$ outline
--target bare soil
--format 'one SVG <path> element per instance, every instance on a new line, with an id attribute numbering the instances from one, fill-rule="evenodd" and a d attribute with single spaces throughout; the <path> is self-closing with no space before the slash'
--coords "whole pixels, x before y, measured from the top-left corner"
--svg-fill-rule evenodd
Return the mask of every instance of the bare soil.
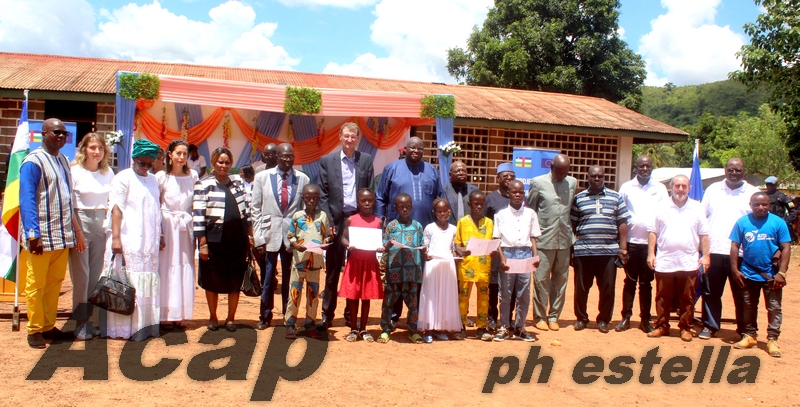
<path id="1" fill-rule="evenodd" d="M 800 403 L 800 388 L 796 381 L 800 375 L 800 328 L 797 323 L 800 312 L 800 299 L 797 295 L 798 255 L 794 254 L 783 299 L 782 358 L 771 358 L 766 352 L 766 313 L 761 305 L 758 349 L 738 350 L 731 347 L 736 327 L 728 322 L 712 340 L 684 342 L 678 338 L 677 322 L 672 324 L 672 337 L 651 339 L 637 329 L 637 319 L 627 332 L 602 334 L 592 322 L 585 331 L 575 332 L 570 325 L 575 322 L 572 307 L 573 284 L 571 280 L 559 331 L 540 332 L 531 327 L 531 314 L 528 319 L 529 330 L 537 333 L 539 341 L 531 343 L 514 340 L 487 343 L 474 339 L 475 328 L 468 328 L 470 339 L 421 345 L 410 344 L 403 320 L 389 344 L 344 341 L 348 331 L 341 316 L 345 300 L 340 300 L 334 327 L 330 331 L 323 362 L 314 370 L 320 359 L 300 362 L 307 348 L 317 356 L 326 344 L 284 340 L 281 325 L 262 331 L 241 328 L 235 339 L 226 339 L 225 331 L 207 333 L 208 310 L 203 290 L 197 289 L 194 320 L 189 324 L 184 344 L 180 333 L 172 332 L 159 339 L 138 343 L 115 340 L 51 344 L 56 353 L 28 348 L 24 324 L 20 332 L 12 332 L 10 319 L 0 319 L 0 362 L 5 380 L 0 389 L 0 405 L 227 405 L 244 403 L 270 395 L 270 378 L 282 374 L 296 381 L 278 380 L 270 400 L 280 405 L 599 405 L 790 405 Z M 537 350 L 553 359 L 553 370 L 545 383 L 539 383 L 541 368 L 536 368 L 529 383 L 521 382 L 529 352 Z M 573 376 L 576 365 L 587 356 L 599 356 L 604 372 L 592 384 L 578 384 Z M 254 327 L 258 317 L 259 299 L 241 297 L 236 323 Z M 625 384 L 608 384 L 615 376 L 608 367 L 613 358 L 629 355 L 636 361 L 626 365 L 633 373 Z M 88 380 L 80 367 L 58 367 L 48 380 L 31 380 L 49 365 L 88 362 L 92 375 L 107 373 L 107 380 Z M 755 383 L 729 384 L 735 361 L 742 356 L 756 372 Z M 675 356 L 689 357 L 675 360 L 687 364 L 688 378 L 680 384 L 665 384 L 671 377 L 661 369 Z M 661 361 L 652 368 L 652 384 L 646 384 L 650 375 L 643 373 L 640 359 L 655 348 Z M 494 360 L 501 375 L 508 375 L 488 393 L 482 392 Z M 368 329 L 376 339 L 379 334 L 380 301 L 373 301 Z M 180 360 L 175 370 L 160 378 L 171 370 L 135 368 L 140 363 L 147 368 L 155 365 L 164 358 Z M 67 278 L 62 289 L 60 311 L 68 311 L 71 306 L 71 285 Z M 714 350 L 704 376 L 696 375 L 704 347 Z M 729 291 L 725 293 L 724 318 L 733 318 L 733 306 Z M 619 318 L 623 272 L 618 275 L 615 315 Z M 719 383 L 711 383 L 713 371 L 718 364 L 722 370 Z M 597 294 L 593 288 L 588 309 L 596 310 Z M 227 298 L 221 295 L 219 315 L 223 321 Z M 0 314 L 11 314 L 12 304 L 1 303 Z M 62 318 L 57 325 L 69 329 L 75 325 Z M 209 378 L 209 363 L 222 377 Z M 728 360 L 717 359 L 730 346 Z M 217 356 L 202 353 L 223 348 Z M 89 352 L 64 352 L 88 348 Z M 283 317 L 278 311 L 275 323 Z M 288 357 L 281 356 L 288 346 Z"/>

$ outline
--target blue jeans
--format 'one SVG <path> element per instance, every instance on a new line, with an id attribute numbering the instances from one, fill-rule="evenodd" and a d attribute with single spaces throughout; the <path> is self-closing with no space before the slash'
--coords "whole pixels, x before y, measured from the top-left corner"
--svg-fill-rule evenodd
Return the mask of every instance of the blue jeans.
<path id="1" fill-rule="evenodd" d="M 507 273 L 501 268 L 499 275 L 500 289 L 500 321 L 502 326 L 513 328 L 524 328 L 526 316 L 529 309 L 531 297 L 530 291 L 531 279 L 531 273 L 524 273 L 520 274 L 512 273 Z M 503 255 L 508 259 L 526 259 L 532 257 L 532 249 L 528 247 L 502 247 Z M 510 325 L 510 315 L 512 294 L 516 294 L 516 315 L 514 327 Z"/>
<path id="2" fill-rule="evenodd" d="M 281 266 L 281 286 L 282 314 L 286 314 L 287 303 L 289 294 L 289 284 L 291 272 L 292 253 L 288 251 L 286 247 L 282 245 L 279 251 L 266 253 L 265 264 L 265 269 L 262 273 L 262 290 L 260 306 L 260 320 L 263 322 L 271 322 L 273 318 L 274 297 L 277 268 L 278 257 L 280 254 Z"/>

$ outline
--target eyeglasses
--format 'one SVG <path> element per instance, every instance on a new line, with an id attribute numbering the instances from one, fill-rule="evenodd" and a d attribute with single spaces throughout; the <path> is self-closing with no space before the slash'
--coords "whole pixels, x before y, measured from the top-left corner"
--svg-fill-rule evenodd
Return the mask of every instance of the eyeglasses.
<path id="1" fill-rule="evenodd" d="M 739 168 L 729 168 L 725 170 L 727 171 L 725 172 L 730 173 L 743 173 L 744 170 Z"/>
<path id="2" fill-rule="evenodd" d="M 145 163 L 139 160 L 134 160 L 135 164 L 141 168 L 143 168 L 148 169 L 153 167 L 153 164 L 151 163 Z"/>
<path id="3" fill-rule="evenodd" d="M 68 137 L 71 133 L 67 131 L 63 130 L 51 130 L 50 132 L 53 134 L 57 136 L 61 136 L 62 135 Z"/>

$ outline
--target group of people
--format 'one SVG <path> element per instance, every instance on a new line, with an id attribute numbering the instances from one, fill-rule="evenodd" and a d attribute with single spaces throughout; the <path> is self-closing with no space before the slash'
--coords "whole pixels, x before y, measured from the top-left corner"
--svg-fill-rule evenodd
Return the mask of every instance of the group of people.
<path id="1" fill-rule="evenodd" d="M 647 155 L 636 158 L 636 177 L 616 191 L 606 187 L 603 167 L 589 167 L 587 189 L 579 193 L 566 155 L 555 156 L 549 173 L 531 179 L 527 195 L 510 162 L 497 167 L 497 190 L 487 194 L 469 183 L 466 165 L 458 160 L 450 166 L 450 182 L 441 182 L 438 170 L 424 159 L 423 141 L 413 136 L 406 143 L 404 157 L 387 165 L 374 191 L 372 156 L 356 150 L 360 134 L 356 123 L 345 123 L 340 130 L 341 150 L 321 157 L 318 184 L 293 168 L 295 156 L 291 143 L 267 145 L 259 165 L 243 167 L 241 176 L 228 174 L 235 159 L 226 147 L 212 151 L 209 175 L 202 177 L 189 164 L 201 166 L 196 147 L 176 139 L 163 151 L 145 139 L 134 142 L 132 167 L 114 175 L 107 163 L 109 152 L 102 138 L 92 133 L 84 137 L 71 167 L 59 150 L 67 139 L 63 123 L 53 118 L 43 122 L 43 145 L 27 157 L 21 169 L 21 208 L 24 232 L 22 262 L 27 265 L 28 341 L 31 347 L 45 347 L 45 340 L 73 335 L 55 329 L 55 309 L 67 262 L 72 276 L 77 339 L 87 340 L 97 336 L 140 339 L 159 335 L 160 329 L 182 329 L 193 316 L 195 280 L 205 292 L 210 314 L 207 329 L 234 331 L 238 298 L 249 262 L 258 261 L 263 285 L 257 330 L 272 326 L 279 259 L 281 274 L 281 307 L 288 340 L 303 335 L 319 338 L 333 323 L 339 295 L 345 298 L 346 341 L 375 340 L 367 330 L 370 300 L 382 300 L 379 342 L 388 343 L 405 306 L 410 340 L 416 343 L 465 338 L 467 326 L 476 325 L 475 337 L 484 341 L 537 340 L 524 326 L 533 299 L 533 326 L 540 331 L 559 330 L 570 266 L 574 266 L 574 330 L 581 331 L 589 326 L 588 294 L 595 280 L 599 290 L 597 329 L 605 334 L 611 330 L 617 269 L 624 269 L 622 320 L 613 329 L 629 330 L 638 286 L 641 330 L 651 337 L 669 336 L 669 311 L 678 306 L 680 338 L 691 341 L 695 299 L 703 297 L 703 330 L 696 336 L 707 340 L 719 331 L 725 282 L 730 279 L 735 305 L 739 349 L 757 344 L 756 305 L 763 290 L 769 315 L 768 353 L 779 357 L 781 287 L 785 286 L 791 240 L 785 222 L 770 212 L 770 197 L 744 181 L 744 164 L 734 157 L 726 165 L 726 179 L 709 187 L 701 203 L 688 198 L 689 179 L 679 175 L 670 182 L 672 196 L 664 185 L 651 179 L 652 161 Z M 122 278 L 136 288 L 136 309 L 131 317 L 111 313 L 99 329 L 92 324 L 92 308 L 86 299 L 104 271 Z M 472 239 L 500 240 L 496 252 L 473 254 L 468 248 Z M 216 312 L 219 294 L 228 294 L 228 313 L 221 325 Z M 370 229 L 380 229 L 381 246 L 363 247 Z M 477 319 L 467 317 L 473 285 L 477 292 Z M 651 326 L 652 280 L 656 280 L 656 322 Z M 163 171 L 149 172 L 161 153 L 166 161 Z M 297 321 L 303 293 L 306 297 L 305 320 Z M 321 271 L 325 270 L 325 290 L 320 293 Z M 194 268 L 195 249 L 199 254 L 197 274 Z"/>

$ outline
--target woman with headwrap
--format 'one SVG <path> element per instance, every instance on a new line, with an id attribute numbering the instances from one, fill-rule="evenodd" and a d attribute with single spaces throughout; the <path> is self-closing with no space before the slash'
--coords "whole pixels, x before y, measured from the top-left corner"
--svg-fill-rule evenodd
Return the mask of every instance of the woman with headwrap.
<path id="1" fill-rule="evenodd" d="M 165 246 L 161 232 L 161 222 L 162 218 L 159 201 L 159 187 L 155 176 L 148 172 L 160 150 L 157 145 L 149 141 L 141 139 L 134 142 L 132 156 L 132 167 L 119 172 L 111 182 L 111 191 L 109 195 L 109 207 L 110 235 L 107 242 L 105 267 L 119 270 L 118 265 L 123 255 L 126 262 L 127 272 L 127 282 L 136 289 L 135 307 L 133 315 L 128 316 L 108 312 L 106 328 L 100 327 L 104 337 L 131 339 L 139 341 L 151 336 L 159 337 L 160 303 L 160 287 L 158 270 L 160 250 Z M 117 255 L 114 264 L 110 262 L 112 253 Z"/>

